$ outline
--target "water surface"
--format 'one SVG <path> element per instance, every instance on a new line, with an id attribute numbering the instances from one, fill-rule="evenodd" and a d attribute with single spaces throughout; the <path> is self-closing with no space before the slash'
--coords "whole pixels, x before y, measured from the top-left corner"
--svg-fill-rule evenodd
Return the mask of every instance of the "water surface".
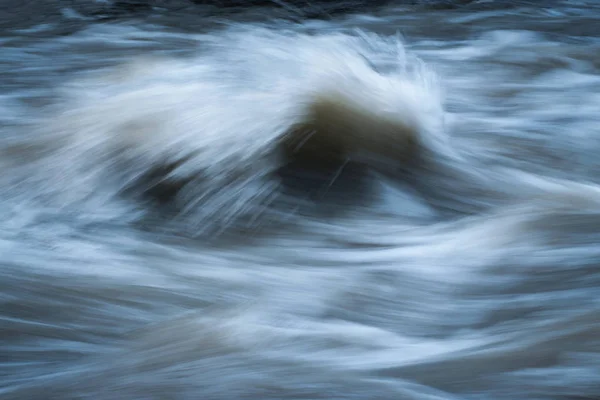
<path id="1" fill-rule="evenodd" d="M 0 206 L 0 399 L 600 399 L 600 183 L 598 179 L 600 142 L 600 6 L 594 1 L 542 2 L 477 2 L 452 8 L 392 4 L 314 19 L 303 18 L 302 10 L 258 8 L 232 12 L 185 2 L 130 10 L 107 2 L 75 2 L 69 7 L 50 1 L 3 18 L 0 40 L 0 163 L 2 167 Z"/>

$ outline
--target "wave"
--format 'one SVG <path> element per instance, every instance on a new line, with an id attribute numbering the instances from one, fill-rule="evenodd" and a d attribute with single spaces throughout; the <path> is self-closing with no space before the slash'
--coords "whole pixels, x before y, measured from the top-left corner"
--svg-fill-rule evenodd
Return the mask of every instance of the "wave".
<path id="1" fill-rule="evenodd" d="M 485 166 L 453 141 L 451 127 L 446 126 L 442 87 L 434 72 L 406 49 L 400 38 L 388 38 L 360 33 L 310 35 L 286 30 L 276 31 L 254 27 L 250 30 L 236 27 L 215 34 L 199 36 L 197 55 L 187 58 L 142 58 L 70 83 L 62 89 L 62 101 L 48 110 L 49 118 L 40 124 L 35 138 L 44 137 L 52 149 L 37 161 L 35 189 L 69 210 L 85 207 L 85 214 L 125 201 L 128 217 L 137 220 L 140 213 L 154 224 L 156 217 L 192 234 L 214 233 L 232 227 L 251 228 L 280 223 L 296 215 L 317 210 L 339 214 L 375 200 L 378 208 L 403 218 L 451 217 L 477 214 L 503 203 L 521 201 L 546 192 L 541 181 L 523 172 Z"/>
<path id="2" fill-rule="evenodd" d="M 167 206 L 175 218 L 199 230 L 211 226 L 229 224 L 241 217 L 251 216 L 283 196 L 286 184 L 281 170 L 291 165 L 312 169 L 332 180 L 327 165 L 336 171 L 348 163 L 366 166 L 385 173 L 406 169 L 427 151 L 447 151 L 440 91 L 433 74 L 417 59 L 407 54 L 400 40 L 363 35 L 311 35 L 255 29 L 249 31 L 233 28 L 222 34 L 201 36 L 198 55 L 190 59 L 145 58 L 67 85 L 63 91 L 63 101 L 51 110 L 49 120 L 42 124 L 43 135 L 55 147 L 41 162 L 41 168 L 52 175 L 44 183 L 45 192 L 57 193 L 64 204 L 81 204 L 100 196 L 106 199 L 128 196 Z"/>

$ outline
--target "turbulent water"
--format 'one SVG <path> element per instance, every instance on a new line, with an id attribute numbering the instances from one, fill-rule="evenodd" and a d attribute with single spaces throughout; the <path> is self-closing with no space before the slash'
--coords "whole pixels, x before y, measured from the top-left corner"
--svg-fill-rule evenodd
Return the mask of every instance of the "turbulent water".
<path id="1" fill-rule="evenodd" d="M 0 235 L 0 399 L 566 399 L 600 399 L 600 5 L 593 1 L 510 2 L 479 1 L 443 9 L 428 4 L 373 7 L 316 19 L 301 18 L 300 10 L 257 8 L 224 13 L 208 6 L 160 7 L 116 13 L 113 2 L 40 2 L 39 9 L 14 9 L 0 32 Z"/>

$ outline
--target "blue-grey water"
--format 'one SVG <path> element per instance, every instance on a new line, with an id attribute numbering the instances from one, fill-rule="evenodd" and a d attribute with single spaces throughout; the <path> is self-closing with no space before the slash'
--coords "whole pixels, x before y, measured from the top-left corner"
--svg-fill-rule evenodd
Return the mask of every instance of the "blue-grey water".
<path id="1" fill-rule="evenodd" d="M 231 10 L 185 2 L 42 1 L 38 3 L 6 1 L 0 24 L 0 399 L 191 399 L 214 400 L 256 399 L 583 400 L 600 399 L 600 24 L 600 3 L 593 1 L 498 1 L 393 3 L 341 12 L 312 5 L 313 19 L 292 4 Z"/>

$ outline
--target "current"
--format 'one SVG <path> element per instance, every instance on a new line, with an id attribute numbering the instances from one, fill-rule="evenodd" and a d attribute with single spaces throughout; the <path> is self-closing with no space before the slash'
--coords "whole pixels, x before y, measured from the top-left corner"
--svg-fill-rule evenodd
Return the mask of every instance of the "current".
<path id="1" fill-rule="evenodd" d="M 262 2 L 232 7 L 184 0 L 144 1 L 43 0 L 27 9 L 19 1 L 0 11 L 0 307 L 0 400 L 67 400 L 320 400 L 600 400 L 600 40 L 600 3 L 593 1 L 387 1 L 358 6 L 337 2 Z"/>

